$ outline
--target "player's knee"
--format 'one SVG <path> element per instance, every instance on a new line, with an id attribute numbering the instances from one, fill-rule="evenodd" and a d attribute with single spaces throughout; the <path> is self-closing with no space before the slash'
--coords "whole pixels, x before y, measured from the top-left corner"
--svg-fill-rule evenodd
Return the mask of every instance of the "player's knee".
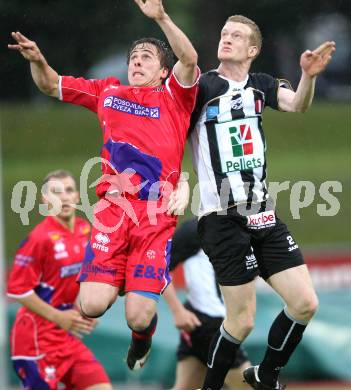
<path id="1" fill-rule="evenodd" d="M 315 294 L 311 294 L 311 295 L 303 297 L 298 301 L 297 301 L 295 306 L 295 310 L 300 318 L 307 319 L 311 319 L 318 309 L 319 302 L 317 297 Z"/>
<path id="2" fill-rule="evenodd" d="M 246 335 L 244 336 L 248 336 L 253 329 L 254 327 L 254 317 L 252 316 L 247 316 L 243 318 L 241 322 L 242 323 L 241 327 L 242 329 L 242 333 Z"/>
<path id="3" fill-rule="evenodd" d="M 142 331 L 147 328 L 150 324 L 154 313 L 149 313 L 146 311 L 142 312 L 138 312 L 134 311 L 132 312 L 126 313 L 126 317 L 128 326 L 133 330 L 138 332 Z"/>
<path id="4" fill-rule="evenodd" d="M 238 335 L 239 339 L 243 339 L 247 337 L 250 333 L 254 327 L 254 316 L 250 314 L 245 313 L 245 314 L 238 315 L 236 318 L 232 319 L 229 318 L 225 320 L 224 327 L 228 332 L 229 334 L 234 335 L 232 336 Z"/>
<path id="5" fill-rule="evenodd" d="M 109 307 L 109 305 L 96 299 L 82 299 L 82 296 L 80 299 L 80 309 L 83 315 L 90 318 L 97 318 L 101 316 L 106 312 Z"/>

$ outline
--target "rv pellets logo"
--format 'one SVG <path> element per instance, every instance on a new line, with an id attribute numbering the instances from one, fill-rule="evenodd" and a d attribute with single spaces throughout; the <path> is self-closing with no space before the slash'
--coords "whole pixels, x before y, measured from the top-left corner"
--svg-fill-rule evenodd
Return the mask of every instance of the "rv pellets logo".
<path id="1" fill-rule="evenodd" d="M 253 146 L 251 130 L 250 126 L 247 124 L 241 124 L 237 127 L 230 127 L 229 130 L 231 138 L 233 156 L 236 157 L 247 156 L 245 155 L 253 154 Z"/>

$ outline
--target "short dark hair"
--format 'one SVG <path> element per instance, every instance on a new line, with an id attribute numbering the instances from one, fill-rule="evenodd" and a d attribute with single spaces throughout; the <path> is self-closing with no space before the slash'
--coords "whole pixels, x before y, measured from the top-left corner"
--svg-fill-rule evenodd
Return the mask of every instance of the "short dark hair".
<path id="1" fill-rule="evenodd" d="M 147 44 L 151 44 L 155 46 L 157 50 L 161 66 L 165 68 L 170 71 L 174 65 L 175 61 L 175 56 L 172 50 L 168 44 L 158 39 L 154 38 L 143 38 L 133 42 L 130 47 L 128 51 L 127 58 L 127 64 L 129 65 L 131 54 L 135 47 L 139 45 Z"/>
<path id="2" fill-rule="evenodd" d="M 77 184 L 75 178 L 72 173 L 67 170 L 60 169 L 48 173 L 43 180 L 42 185 L 44 185 L 50 181 L 52 179 L 62 179 L 68 177 L 72 178 L 76 186 Z"/>

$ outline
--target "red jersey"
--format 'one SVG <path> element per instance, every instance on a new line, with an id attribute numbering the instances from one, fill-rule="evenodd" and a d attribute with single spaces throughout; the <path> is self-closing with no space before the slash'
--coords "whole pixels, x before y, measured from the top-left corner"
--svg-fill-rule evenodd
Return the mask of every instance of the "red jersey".
<path id="1" fill-rule="evenodd" d="M 42 300 L 60 310 L 72 308 L 78 294 L 79 288 L 76 282 L 76 277 L 80 270 L 90 232 L 90 225 L 83 219 L 76 217 L 73 233 L 53 217 L 49 216 L 36 226 L 27 239 L 22 242 L 15 255 L 14 262 L 9 278 L 7 290 L 7 296 L 15 298 L 19 298 L 27 296 L 35 292 Z M 25 307 L 21 307 L 17 313 L 11 336 L 11 347 L 12 357 L 29 357 L 36 358 L 57 348 L 60 343 L 67 343 L 73 338 L 68 332 L 60 328 L 55 324 L 32 312 Z"/>
<path id="2" fill-rule="evenodd" d="M 97 189 L 98 196 L 102 196 L 108 190 L 118 189 L 128 193 L 134 198 L 143 200 L 156 199 L 162 194 L 162 187 L 166 182 L 174 186 L 178 182 L 191 113 L 194 107 L 198 87 L 196 82 L 193 86 L 187 87 L 180 85 L 173 72 L 163 86 L 151 87 L 122 86 L 117 78 L 111 77 L 101 80 L 89 80 L 67 76 L 61 76 L 60 81 L 60 99 L 66 102 L 84 106 L 97 114 L 103 133 L 103 144 L 101 155 L 110 164 L 102 164 L 102 172 L 107 175 L 120 174 L 124 173 L 122 182 L 115 180 L 113 186 L 110 179 L 103 178 Z M 136 190 L 125 190 L 131 182 L 135 186 L 141 186 Z"/>

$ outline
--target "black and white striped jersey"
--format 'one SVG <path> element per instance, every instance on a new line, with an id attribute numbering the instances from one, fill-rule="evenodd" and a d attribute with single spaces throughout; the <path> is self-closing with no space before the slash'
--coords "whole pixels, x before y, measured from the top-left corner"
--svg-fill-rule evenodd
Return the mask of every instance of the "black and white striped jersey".
<path id="1" fill-rule="evenodd" d="M 274 109 L 278 109 L 278 101 L 277 92 L 279 86 L 290 88 L 290 84 L 284 80 L 276 79 L 265 73 L 250 73 L 243 82 L 236 82 L 219 75 L 217 71 L 209 71 L 201 76 L 199 93 L 195 109 L 192 116 L 190 132 L 190 145 L 192 152 L 194 167 L 198 177 L 201 202 L 200 207 L 200 216 L 211 212 L 225 209 L 229 206 L 242 203 L 248 204 L 261 202 L 269 199 L 266 184 L 266 142 L 262 126 L 262 114 L 265 107 L 269 106 Z"/>

